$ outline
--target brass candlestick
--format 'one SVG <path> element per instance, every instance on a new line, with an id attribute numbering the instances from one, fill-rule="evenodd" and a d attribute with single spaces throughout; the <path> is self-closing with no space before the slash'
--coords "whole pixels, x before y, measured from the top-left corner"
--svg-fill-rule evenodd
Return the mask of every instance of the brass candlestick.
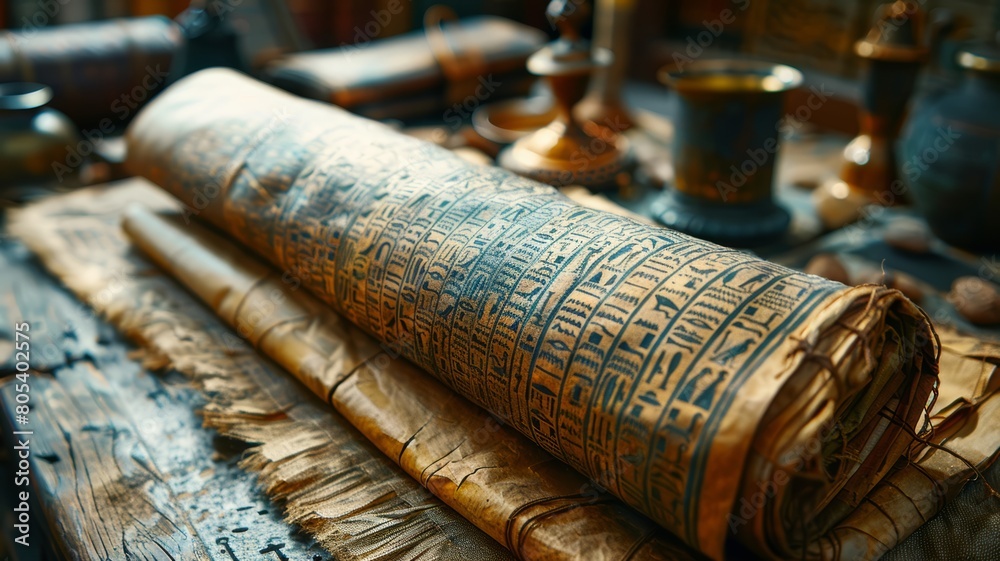
<path id="1" fill-rule="evenodd" d="M 596 47 L 610 49 L 613 54 L 613 61 L 609 66 L 598 71 L 587 96 L 575 109 L 575 116 L 588 126 L 597 126 L 607 128 L 616 133 L 622 133 L 634 126 L 634 122 L 622 97 L 622 90 L 628 69 L 632 23 L 636 9 L 636 0 L 597 0 L 595 21 L 594 42 Z"/>
<path id="2" fill-rule="evenodd" d="M 560 31 L 560 38 L 529 57 L 527 65 L 530 73 L 547 78 L 555 99 L 558 116 L 552 123 L 519 140 L 501 153 L 498 159 L 500 165 L 521 175 L 557 186 L 576 184 L 596 189 L 607 189 L 628 183 L 631 160 L 625 138 L 609 130 L 598 130 L 588 133 L 573 116 L 573 107 L 584 97 L 594 70 L 608 66 L 613 58 L 609 50 L 601 49 L 591 50 L 590 44 L 580 36 L 579 28 L 589 14 L 589 4 L 574 0 L 553 0 L 548 6 L 546 13 L 548 18 Z"/>
<path id="3" fill-rule="evenodd" d="M 844 150 L 840 178 L 854 190 L 863 193 L 884 205 L 891 205 L 904 202 L 905 190 L 897 174 L 897 163 L 894 146 L 921 66 L 928 56 L 928 50 L 921 42 L 924 15 L 915 2 L 899 0 L 880 8 L 878 19 L 865 38 L 855 44 L 855 53 L 866 61 L 865 74 L 862 81 L 862 106 L 859 135 L 852 140 Z"/>

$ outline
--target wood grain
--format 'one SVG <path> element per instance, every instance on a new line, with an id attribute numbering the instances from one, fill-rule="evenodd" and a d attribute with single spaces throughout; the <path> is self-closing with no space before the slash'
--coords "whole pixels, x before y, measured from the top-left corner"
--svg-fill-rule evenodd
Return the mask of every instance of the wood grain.
<path id="1" fill-rule="evenodd" d="M 181 511 L 164 477 L 150 460 L 150 455 L 131 422 L 117 412 L 122 410 L 107 381 L 90 361 L 81 361 L 59 371 L 59 378 L 37 374 L 32 377 L 34 408 L 32 415 L 34 439 L 31 443 L 37 484 L 48 508 L 46 513 L 58 537 L 63 555 L 69 559 L 201 560 L 210 558 L 185 514 Z M 15 403 L 12 384 L 6 384 L 1 391 L 5 411 L 11 411 Z"/>
<path id="2" fill-rule="evenodd" d="M 161 391 L 136 392 L 124 376 L 111 385 L 124 393 L 127 408 L 140 401 L 132 419 L 153 431 L 147 447 L 162 453 L 164 472 L 179 473 L 174 490 L 181 511 L 195 510 L 192 521 L 214 558 L 235 561 L 264 558 L 326 560 L 323 549 L 344 560 L 428 558 L 506 560 L 509 553 L 405 474 L 329 407 L 260 355 L 171 280 L 130 249 L 118 225 L 122 207 L 101 198 L 101 187 L 49 200 L 50 219 L 34 223 L 31 245 L 43 263 L 75 292 L 143 348 L 137 355 L 148 368 L 174 369 L 184 375 L 201 397 L 189 399 L 181 418 L 198 408 L 206 426 L 231 439 L 253 446 L 237 457 L 241 476 L 255 475 L 262 489 L 282 507 L 259 509 L 271 517 L 282 514 L 287 523 L 264 529 L 242 521 L 261 522 L 235 492 L 225 489 L 234 483 L 235 473 L 220 473 L 216 461 L 195 470 L 177 464 L 172 457 L 197 449 L 194 443 L 174 437 L 175 412 L 158 411 Z M 141 190 L 118 184 L 130 205 L 138 200 L 154 205 L 167 199 L 140 180 Z M 211 496 L 201 493 L 198 480 L 219 484 L 219 493 Z M 24 317 L 42 317 L 40 310 L 24 310 Z M 316 541 L 304 540 L 302 531 Z M 102 373 L 114 372 L 99 365 Z"/>
<path id="3" fill-rule="evenodd" d="M 0 366 L 4 375 L 12 374 L 12 323 L 28 319 L 32 326 L 32 364 L 40 369 L 31 376 L 31 415 L 32 484 L 33 514 L 30 547 L 11 546 L 9 552 L 19 561 L 52 560 L 52 552 L 71 560 L 168 559 L 210 559 L 222 561 L 283 560 L 333 561 L 331 556 L 313 539 L 282 519 L 281 508 L 273 504 L 259 487 L 256 474 L 238 467 L 247 445 L 204 428 L 196 412 L 206 402 L 189 382 L 174 372 L 153 376 L 129 355 L 134 353 L 112 327 L 98 319 L 88 306 L 64 291 L 21 244 L 0 240 Z M 0 387 L 4 453 L 12 450 L 10 407 L 13 390 L 10 377 Z M 298 396 L 308 402 L 308 391 Z"/>

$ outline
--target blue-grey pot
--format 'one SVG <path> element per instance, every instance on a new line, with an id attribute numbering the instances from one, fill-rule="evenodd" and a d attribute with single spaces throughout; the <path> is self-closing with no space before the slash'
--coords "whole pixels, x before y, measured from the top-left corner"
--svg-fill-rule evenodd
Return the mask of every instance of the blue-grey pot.
<path id="1" fill-rule="evenodd" d="M 968 69 L 958 87 L 925 103 L 914 112 L 903 132 L 901 146 L 900 175 L 912 192 L 914 201 L 934 232 L 947 243 L 977 251 L 986 252 L 1000 250 L 1000 51 L 995 47 L 982 46 L 959 53 L 959 63 Z"/>

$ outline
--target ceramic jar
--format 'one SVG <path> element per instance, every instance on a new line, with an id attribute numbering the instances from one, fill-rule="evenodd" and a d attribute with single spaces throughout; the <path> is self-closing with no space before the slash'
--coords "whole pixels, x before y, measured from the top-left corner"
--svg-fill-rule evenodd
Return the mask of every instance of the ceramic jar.
<path id="1" fill-rule="evenodd" d="M 947 243 L 978 251 L 994 251 L 1000 249 L 1000 48 L 991 44 L 960 51 L 958 63 L 966 69 L 964 79 L 958 87 L 924 104 L 915 111 L 904 130 L 900 153 L 899 171 L 907 186 L 911 189 L 914 202 L 936 234 Z"/>

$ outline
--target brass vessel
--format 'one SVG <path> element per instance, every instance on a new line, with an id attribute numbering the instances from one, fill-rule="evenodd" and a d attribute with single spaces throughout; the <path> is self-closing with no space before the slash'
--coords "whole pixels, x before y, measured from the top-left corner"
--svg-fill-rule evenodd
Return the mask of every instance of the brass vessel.
<path id="1" fill-rule="evenodd" d="M 615 133 L 622 133 L 635 126 L 634 120 L 622 96 L 622 91 L 628 70 L 631 37 L 634 17 L 637 10 L 637 0 L 597 0 L 594 27 L 594 42 L 596 47 L 608 49 L 613 53 L 613 61 L 608 67 L 598 70 L 590 86 L 589 93 L 575 109 L 575 115 L 584 125 L 587 130 L 592 132 L 591 126 L 608 128 Z"/>
<path id="2" fill-rule="evenodd" d="M 73 123 L 63 114 L 46 106 L 52 98 L 52 89 L 42 84 L 22 82 L 0 83 L 0 185 L 0 189 L 34 184 L 62 182 L 67 180 L 71 183 L 76 180 L 81 162 L 67 162 L 67 156 L 79 141 L 79 136 Z"/>
<path id="3" fill-rule="evenodd" d="M 609 130 L 586 131 L 573 116 L 573 109 L 586 93 L 593 71 L 610 65 L 613 55 L 606 49 L 591 50 L 590 44 L 579 34 L 579 27 L 589 14 L 588 3 L 569 0 L 553 0 L 548 6 L 547 17 L 560 31 L 560 38 L 531 56 L 528 61 L 528 70 L 533 74 L 547 78 L 555 100 L 558 115 L 550 124 L 519 140 L 499 154 L 500 165 L 517 173 L 556 186 L 576 184 L 599 190 L 625 185 L 630 181 L 631 158 L 626 138 Z"/>
<path id="4" fill-rule="evenodd" d="M 789 212 L 774 202 L 772 186 L 783 120 L 783 93 L 802 84 L 802 74 L 789 66 L 754 60 L 725 59 L 696 61 L 680 72 L 661 71 L 660 80 L 674 89 L 679 98 L 673 146 L 674 186 L 655 201 L 652 211 L 659 221 L 670 227 L 701 238 L 732 246 L 750 246 L 762 244 L 781 236 L 790 224 Z"/>
<path id="5" fill-rule="evenodd" d="M 885 206 L 907 202 L 906 191 L 898 176 L 895 144 L 904 119 L 908 102 L 914 91 L 917 78 L 921 67 L 928 56 L 928 50 L 922 43 L 924 16 L 916 2 L 899 0 L 880 7 L 878 20 L 866 36 L 855 44 L 855 53 L 865 61 L 864 75 L 861 82 L 862 96 L 860 123 L 860 133 L 844 148 L 842 165 L 839 176 L 852 190 L 862 193 Z"/>

